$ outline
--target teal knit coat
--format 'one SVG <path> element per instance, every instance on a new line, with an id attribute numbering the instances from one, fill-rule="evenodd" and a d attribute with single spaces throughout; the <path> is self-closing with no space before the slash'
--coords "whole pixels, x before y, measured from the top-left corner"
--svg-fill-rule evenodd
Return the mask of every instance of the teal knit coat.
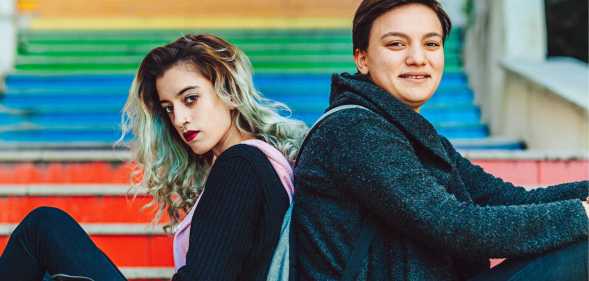
<path id="1" fill-rule="evenodd" d="M 489 267 L 488 258 L 512 258 L 536 255 L 588 237 L 588 220 L 580 200 L 588 196 L 587 182 L 570 183 L 529 191 L 515 186 L 489 174 L 460 155 L 445 137 L 440 136 L 427 120 L 360 75 L 333 75 L 330 108 L 343 104 L 360 104 L 372 110 L 348 109 L 332 114 L 310 135 L 295 171 L 296 192 L 292 228 L 295 269 L 299 280 L 340 280 L 348 257 L 364 223 L 373 223 L 378 231 L 357 280 L 434 281 L 452 281 L 465 280 Z"/>

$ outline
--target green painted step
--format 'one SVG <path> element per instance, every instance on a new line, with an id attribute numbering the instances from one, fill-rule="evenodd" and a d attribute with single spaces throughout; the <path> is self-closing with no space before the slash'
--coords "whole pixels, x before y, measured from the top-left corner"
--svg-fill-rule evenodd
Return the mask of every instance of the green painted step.
<path id="1" fill-rule="evenodd" d="M 85 39 L 64 37 L 56 38 L 50 40 L 42 38 L 30 37 L 32 38 L 20 38 L 20 42 L 31 45 L 38 44 L 50 45 L 61 44 L 78 44 L 117 45 L 123 44 L 126 45 L 151 44 L 156 45 L 164 44 L 175 39 L 180 36 L 173 36 L 166 38 L 157 37 L 153 38 L 126 39 L 108 38 L 103 38 L 98 35 Z M 335 43 L 351 43 L 351 38 L 347 35 L 345 36 L 305 37 L 290 36 L 269 38 L 268 37 L 258 38 L 238 38 L 240 39 L 225 38 L 230 42 L 237 45 L 242 44 L 250 44 L 254 43 L 261 44 L 269 44 L 280 45 L 300 43 L 307 43 L 311 42 L 316 43 L 330 44 Z M 461 42 L 450 38 L 446 43 L 446 47 L 451 49 L 460 47 Z"/>
<path id="2" fill-rule="evenodd" d="M 35 56 L 21 56 L 17 57 L 16 62 L 17 67 L 25 65 L 63 65 L 78 64 L 76 65 L 91 64 L 96 65 L 107 64 L 138 65 L 145 56 L 142 55 L 138 56 L 104 56 L 82 57 L 57 57 Z M 328 64 L 331 66 L 340 65 L 349 65 L 352 61 L 352 55 L 348 54 L 344 55 L 325 54 L 321 55 L 292 55 L 287 54 L 283 55 L 250 55 L 249 57 L 253 64 L 259 67 L 264 66 L 273 66 L 278 64 L 282 65 L 303 64 L 311 64 L 318 63 L 323 65 Z M 455 57 L 446 58 L 446 65 L 450 67 L 459 67 L 462 63 Z"/>
<path id="3" fill-rule="evenodd" d="M 209 33 L 221 36 L 229 40 L 247 39 L 284 38 L 290 38 L 299 37 L 308 38 L 327 37 L 331 38 L 335 37 L 346 38 L 351 41 L 351 31 L 348 29 L 289 29 L 285 30 L 275 29 L 253 29 L 249 30 L 235 29 L 221 29 L 179 30 L 165 29 L 161 30 L 153 29 L 147 29 L 143 30 L 111 30 L 107 31 L 85 30 L 58 31 L 54 30 L 20 30 L 19 35 L 23 38 L 32 38 L 37 40 L 52 41 L 58 41 L 64 38 L 78 39 L 76 41 L 96 40 L 97 37 L 104 39 L 115 40 L 131 40 L 135 41 L 146 40 L 156 41 L 167 40 L 172 40 L 180 35 L 190 33 Z M 462 32 L 460 28 L 454 28 L 448 37 L 447 42 L 460 41 Z"/>
<path id="4" fill-rule="evenodd" d="M 138 67 L 138 62 L 134 63 L 104 63 L 100 64 L 90 63 L 85 63 L 81 64 L 75 63 L 45 64 L 20 64 L 15 66 L 16 73 L 61 74 L 67 73 L 72 74 L 104 74 L 111 73 L 115 74 L 124 73 L 131 73 L 136 71 Z M 253 65 L 255 73 L 325 73 L 348 72 L 356 70 L 353 62 L 324 63 L 319 61 L 315 62 L 283 62 L 279 61 L 258 63 L 253 60 Z M 445 73 L 462 73 L 464 69 L 460 66 L 454 66 L 450 65 L 445 68 Z"/>
<path id="5" fill-rule="evenodd" d="M 24 56 L 71 57 L 113 56 L 120 57 L 138 55 L 144 55 L 158 45 L 109 45 L 105 46 L 89 45 L 72 44 L 70 45 L 46 45 L 28 46 L 19 50 L 19 55 Z M 251 57 L 254 56 L 263 56 L 278 55 L 283 56 L 306 55 L 340 55 L 351 56 L 352 45 L 344 43 L 334 44 L 315 44 L 311 42 L 309 43 L 302 43 L 283 45 L 257 44 L 243 44 L 238 46 Z M 460 58 L 460 53 L 453 50 L 445 50 L 446 59 L 457 60 Z"/>
<path id="6" fill-rule="evenodd" d="M 180 31 L 132 31 L 110 32 L 93 31 L 81 32 L 48 32 L 23 32 L 19 37 L 21 51 L 29 48 L 44 47 L 70 45 L 90 45 L 95 47 L 130 46 L 142 46 L 140 50 L 147 49 L 151 46 L 162 45 L 175 39 L 186 32 Z M 283 46 L 291 44 L 317 44 L 334 45 L 349 44 L 345 49 L 351 50 L 351 35 L 348 30 L 339 30 L 283 31 L 220 31 L 211 33 L 220 35 L 234 44 L 242 46 L 245 50 L 247 45 L 266 45 Z M 460 31 L 454 31 L 448 38 L 446 42 L 446 50 L 460 50 L 462 45 Z"/>

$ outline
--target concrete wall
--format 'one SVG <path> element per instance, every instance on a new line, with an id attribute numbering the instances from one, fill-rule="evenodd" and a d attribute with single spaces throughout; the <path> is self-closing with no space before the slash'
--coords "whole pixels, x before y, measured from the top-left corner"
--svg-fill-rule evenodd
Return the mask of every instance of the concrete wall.
<path id="1" fill-rule="evenodd" d="M 589 150 L 589 68 L 583 62 L 570 60 L 551 60 L 533 63 L 526 61 L 509 61 L 502 64 L 505 74 L 505 78 L 502 96 L 502 114 L 496 118 L 502 134 L 523 139 L 531 149 L 554 150 Z"/>
<path id="2" fill-rule="evenodd" d="M 460 27 L 465 26 L 466 20 L 463 9 L 465 4 L 466 0 L 440 0 L 444 9 L 449 16 L 452 22 L 453 27 Z"/>
<path id="3" fill-rule="evenodd" d="M 530 71 L 513 71 L 519 66 L 551 69 L 552 62 L 546 61 L 546 32 L 543 0 L 514 1 L 510 0 L 474 0 L 475 8 L 475 22 L 467 27 L 464 50 L 465 69 L 469 77 L 470 83 L 476 94 L 475 101 L 482 107 L 483 119 L 489 126 L 492 135 L 499 136 L 520 138 L 525 141 L 530 149 L 589 150 L 587 107 L 581 102 L 571 101 L 564 92 L 570 92 L 567 85 L 574 84 L 587 85 L 587 68 L 579 68 L 581 73 L 575 73 L 576 79 L 570 80 L 569 74 L 548 70 L 540 74 Z M 587 92 L 587 87 L 580 87 L 571 95 L 581 96 Z M 552 87 L 547 87 L 547 80 L 552 80 Z M 510 70 L 506 65 L 516 66 Z"/>

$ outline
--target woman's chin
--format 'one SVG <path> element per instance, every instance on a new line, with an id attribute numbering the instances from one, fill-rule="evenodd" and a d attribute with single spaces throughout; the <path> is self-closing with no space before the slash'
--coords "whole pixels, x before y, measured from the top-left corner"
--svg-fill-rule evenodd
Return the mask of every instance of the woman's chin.
<path id="1" fill-rule="evenodd" d="M 189 146 L 193 153 L 199 156 L 202 156 L 207 154 L 210 150 L 211 149 L 206 149 L 200 146 L 196 146 L 193 144 L 189 144 Z"/>

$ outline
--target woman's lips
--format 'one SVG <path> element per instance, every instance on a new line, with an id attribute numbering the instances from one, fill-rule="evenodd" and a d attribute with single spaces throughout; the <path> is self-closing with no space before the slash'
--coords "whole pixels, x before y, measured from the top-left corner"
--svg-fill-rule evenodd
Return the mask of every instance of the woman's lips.
<path id="1" fill-rule="evenodd" d="M 184 133 L 183 134 L 184 139 L 188 142 L 190 142 L 195 139 L 199 132 L 200 131 L 188 131 Z"/>
<path id="2" fill-rule="evenodd" d="M 399 78 L 406 79 L 410 81 L 423 81 L 432 77 L 430 75 L 426 73 L 404 73 L 399 75 Z"/>

